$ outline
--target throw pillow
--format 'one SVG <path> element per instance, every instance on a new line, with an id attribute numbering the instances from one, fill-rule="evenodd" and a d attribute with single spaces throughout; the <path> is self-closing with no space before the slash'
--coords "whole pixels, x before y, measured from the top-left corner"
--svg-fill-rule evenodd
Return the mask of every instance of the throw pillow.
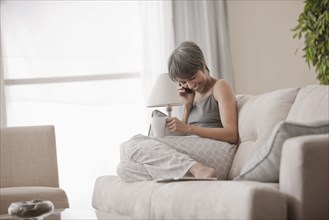
<path id="1" fill-rule="evenodd" d="M 319 121 L 311 123 L 305 124 L 284 121 L 277 124 L 274 129 L 270 137 L 263 147 L 252 157 L 242 169 L 240 175 L 233 180 L 249 180 L 265 182 L 278 182 L 282 147 L 284 142 L 289 138 L 298 136 L 316 134 L 324 134 L 329 133 L 329 123 L 326 119 L 326 121 Z"/>

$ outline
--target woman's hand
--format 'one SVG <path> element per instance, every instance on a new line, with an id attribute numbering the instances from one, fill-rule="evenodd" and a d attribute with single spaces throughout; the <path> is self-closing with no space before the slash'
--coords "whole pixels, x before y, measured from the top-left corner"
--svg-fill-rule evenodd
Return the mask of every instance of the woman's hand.
<path id="1" fill-rule="evenodd" d="M 167 126 L 170 131 L 170 132 L 178 134 L 186 134 L 188 133 L 189 125 L 186 124 L 180 120 L 175 117 L 168 117 L 167 120 Z"/>
<path id="2" fill-rule="evenodd" d="M 193 106 L 194 96 L 195 98 L 195 92 L 189 93 L 185 92 L 185 91 L 184 87 L 180 85 L 178 88 L 178 95 L 181 100 L 182 103 L 186 106 Z"/>

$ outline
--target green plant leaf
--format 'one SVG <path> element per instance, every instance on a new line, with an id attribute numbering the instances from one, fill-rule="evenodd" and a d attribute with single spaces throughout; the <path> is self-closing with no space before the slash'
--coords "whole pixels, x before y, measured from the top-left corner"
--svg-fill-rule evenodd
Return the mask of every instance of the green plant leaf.
<path id="1" fill-rule="evenodd" d="M 298 18 L 296 26 L 292 30 L 294 33 L 293 38 L 301 39 L 303 36 L 304 38 L 303 58 L 311 69 L 311 65 L 315 67 L 317 78 L 321 84 L 329 85 L 329 0 L 306 0 L 303 11 L 301 13 Z"/>
<path id="2" fill-rule="evenodd" d="M 308 14 L 311 19 L 315 24 L 317 20 L 313 13 L 312 13 L 310 10 Z"/>

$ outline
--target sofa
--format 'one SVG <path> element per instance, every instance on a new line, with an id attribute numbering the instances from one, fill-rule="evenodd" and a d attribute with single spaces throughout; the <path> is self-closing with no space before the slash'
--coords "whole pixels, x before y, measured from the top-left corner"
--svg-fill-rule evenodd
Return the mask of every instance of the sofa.
<path id="1" fill-rule="evenodd" d="M 56 149 L 55 130 L 54 126 L 50 125 L 42 126 L 7 127 L 1 127 L 1 146 L 0 157 L 1 155 L 0 166 L 1 170 L 0 175 L 0 202 L 1 206 L 0 213 L 2 215 L 8 213 L 8 208 L 12 202 L 17 202 L 28 201 L 38 199 L 52 201 L 55 209 L 61 209 L 70 207 L 67 195 L 63 189 L 59 188 L 59 180 Z"/>
<path id="2" fill-rule="evenodd" d="M 138 219 L 329 219 L 328 207 L 329 185 L 328 175 L 329 139 L 329 130 L 321 133 L 305 133 L 286 136 L 280 146 L 280 151 L 269 150 L 270 154 L 274 152 L 279 160 L 273 166 L 278 171 L 273 179 L 255 175 L 245 179 L 241 174 L 257 154 L 265 148 L 278 124 L 287 122 L 301 125 L 321 121 L 328 129 L 329 120 L 329 86 L 323 85 L 309 85 L 301 88 L 292 88 L 282 89 L 258 95 L 241 94 L 236 96 L 238 115 L 239 144 L 226 180 L 206 181 L 178 181 L 159 183 L 153 181 L 125 182 L 120 177 L 113 175 L 106 175 L 98 177 L 95 182 L 92 201 L 93 208 L 101 212 L 107 212 L 129 216 Z M 277 172 L 269 171 L 270 176 Z"/>

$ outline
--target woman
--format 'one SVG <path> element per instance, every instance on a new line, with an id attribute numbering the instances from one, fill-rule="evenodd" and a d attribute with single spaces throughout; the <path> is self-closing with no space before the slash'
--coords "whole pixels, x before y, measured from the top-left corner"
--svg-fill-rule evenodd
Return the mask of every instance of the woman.
<path id="1" fill-rule="evenodd" d="M 174 50 L 169 59 L 168 68 L 171 79 L 179 83 L 178 93 L 184 106 L 184 112 L 182 121 L 175 117 L 167 119 L 167 126 L 171 132 L 201 137 L 203 141 L 210 141 L 215 142 L 220 141 L 225 142 L 226 146 L 230 144 L 234 145 L 238 142 L 237 121 L 236 102 L 231 88 L 225 80 L 218 80 L 210 76 L 208 68 L 205 61 L 203 53 L 199 47 L 194 42 L 183 42 L 178 48 Z M 145 136 L 137 136 L 126 142 L 121 145 L 121 161 L 117 168 L 118 175 L 123 179 L 127 181 L 150 180 L 160 178 L 165 178 L 181 176 L 193 176 L 199 178 L 217 177 L 218 172 L 222 168 L 218 167 L 214 168 L 205 164 L 211 156 L 203 155 L 203 159 L 199 154 L 206 154 L 201 150 L 206 150 L 202 144 L 186 145 L 181 144 L 181 138 L 187 137 L 165 138 L 159 141 L 151 138 L 145 138 Z M 219 149 L 217 145 L 208 148 L 207 150 L 214 152 Z M 225 172 L 221 178 L 225 178 Z M 216 157 L 210 159 L 214 161 Z M 223 154 L 230 151 L 226 150 Z M 232 157 L 233 151 L 229 157 Z M 205 161 L 203 164 L 199 161 Z"/>
<path id="2" fill-rule="evenodd" d="M 182 133 L 223 141 L 236 144 L 238 140 L 236 103 L 232 89 L 226 81 L 222 79 L 218 80 L 211 77 L 202 52 L 198 45 L 192 42 L 183 42 L 170 56 L 168 65 L 169 75 L 173 81 L 179 81 L 179 85 L 178 93 L 184 105 L 184 112 L 182 121 L 176 118 L 168 118 L 167 125 L 171 132 Z M 214 169 L 198 163 L 191 167 L 190 172 L 197 177 L 210 177 L 214 176 Z"/>

